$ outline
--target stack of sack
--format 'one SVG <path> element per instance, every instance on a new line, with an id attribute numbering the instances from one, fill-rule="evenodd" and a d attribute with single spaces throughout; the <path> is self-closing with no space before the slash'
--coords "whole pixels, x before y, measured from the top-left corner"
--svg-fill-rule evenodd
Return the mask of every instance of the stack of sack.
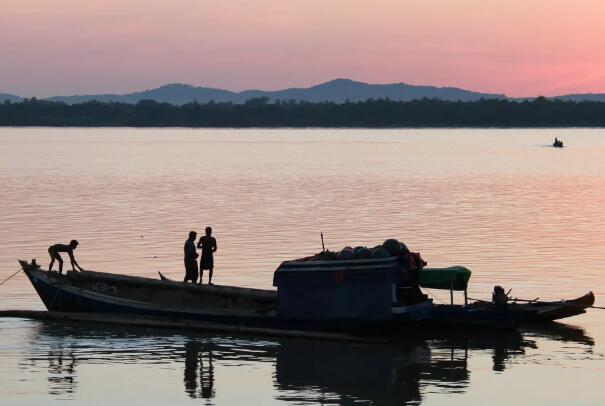
<path id="1" fill-rule="evenodd" d="M 364 246 L 358 246 L 354 248 L 350 247 L 345 247 L 337 253 L 330 252 L 322 253 L 328 255 L 322 255 L 322 260 L 357 260 L 370 259 L 387 258 L 395 256 L 400 256 L 402 253 L 407 251 L 407 247 L 396 239 L 388 239 L 384 241 L 382 245 L 378 245 L 373 248 L 369 248 Z"/>

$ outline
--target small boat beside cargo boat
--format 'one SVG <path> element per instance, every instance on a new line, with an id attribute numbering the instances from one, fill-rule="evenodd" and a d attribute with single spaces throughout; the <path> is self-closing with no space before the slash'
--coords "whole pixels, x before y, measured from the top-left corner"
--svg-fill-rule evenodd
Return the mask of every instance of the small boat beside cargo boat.
<path id="1" fill-rule="evenodd" d="M 525 323 L 548 322 L 575 316 L 586 313 L 586 309 L 593 306 L 596 298 L 592 292 L 588 293 L 575 299 L 554 301 L 522 300 L 513 299 L 505 305 L 505 311 L 511 315 L 518 323 Z M 498 305 L 492 302 L 478 300 L 470 305 L 471 308 L 482 309 L 490 311 L 498 311 Z"/>

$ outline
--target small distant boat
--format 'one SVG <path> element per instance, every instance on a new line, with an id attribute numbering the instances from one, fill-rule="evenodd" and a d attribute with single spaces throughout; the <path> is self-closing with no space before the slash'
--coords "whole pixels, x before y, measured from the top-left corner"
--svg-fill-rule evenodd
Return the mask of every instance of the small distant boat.
<path id="1" fill-rule="evenodd" d="M 555 139 L 555 140 L 552 145 L 553 147 L 558 148 L 563 148 L 564 146 L 563 141 L 561 140 Z"/>

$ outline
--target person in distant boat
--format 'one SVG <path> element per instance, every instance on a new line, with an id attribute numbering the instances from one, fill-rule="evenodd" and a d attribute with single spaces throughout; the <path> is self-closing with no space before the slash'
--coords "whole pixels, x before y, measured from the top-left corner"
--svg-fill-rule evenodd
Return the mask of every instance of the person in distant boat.
<path id="1" fill-rule="evenodd" d="M 71 240 L 68 245 L 62 244 L 57 244 L 53 245 L 48 248 L 48 252 L 51 258 L 51 261 L 49 267 L 49 271 L 51 271 L 54 264 L 55 260 L 59 262 L 59 274 L 63 273 L 62 272 L 63 266 L 63 260 L 59 253 L 61 252 L 65 252 L 69 255 L 73 272 L 77 267 L 80 271 L 84 271 L 79 265 L 75 259 L 73 252 L 79 244 L 77 240 Z"/>
<path id="2" fill-rule="evenodd" d="M 196 284 L 198 277 L 197 260 L 198 254 L 196 250 L 195 241 L 197 234 L 195 231 L 190 231 L 189 236 L 184 246 L 184 258 L 185 272 L 186 272 L 183 283 L 184 282 L 190 281 Z"/>
<path id="3" fill-rule="evenodd" d="M 422 270 L 428 263 L 422 259 L 420 253 L 410 252 L 406 245 L 402 243 L 401 246 L 402 253 L 401 254 L 402 261 L 404 265 L 407 269 L 410 275 L 411 286 L 414 290 L 417 298 L 424 297 L 420 288 L 420 274 Z"/>
<path id="4" fill-rule="evenodd" d="M 208 284 L 212 286 L 213 266 L 214 268 L 213 259 L 213 253 L 217 251 L 217 246 L 216 239 L 211 236 L 212 232 L 212 227 L 206 227 L 205 232 L 205 236 L 201 237 L 197 245 L 197 247 L 202 249 L 202 254 L 200 262 L 200 279 L 199 283 L 202 283 L 203 270 L 205 269 L 209 270 L 209 277 Z"/>

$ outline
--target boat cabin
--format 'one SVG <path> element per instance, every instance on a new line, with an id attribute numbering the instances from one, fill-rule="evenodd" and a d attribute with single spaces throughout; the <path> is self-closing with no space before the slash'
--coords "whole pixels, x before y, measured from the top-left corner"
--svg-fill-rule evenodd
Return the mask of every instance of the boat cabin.
<path id="1" fill-rule="evenodd" d="M 399 299 L 399 287 L 409 280 L 409 274 L 398 257 L 388 257 L 386 258 L 342 260 L 316 260 L 309 258 L 283 262 L 275 272 L 273 284 L 277 289 L 277 313 L 279 318 L 312 320 L 324 319 L 390 320 L 403 305 Z"/>

